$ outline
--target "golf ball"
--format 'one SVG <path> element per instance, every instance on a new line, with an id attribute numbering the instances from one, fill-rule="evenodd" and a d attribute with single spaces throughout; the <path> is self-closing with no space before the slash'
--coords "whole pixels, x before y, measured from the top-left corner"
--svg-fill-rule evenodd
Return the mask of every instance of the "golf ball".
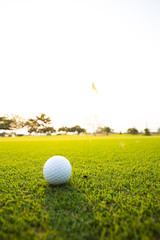
<path id="1" fill-rule="evenodd" d="M 55 185 L 63 184 L 64 183 L 68 181 L 70 177 L 72 172 L 72 168 L 70 163 L 65 157 L 61 156 L 54 156 L 49 159 L 48 159 L 44 165 L 43 169 L 43 173 L 44 177 L 48 183 Z"/>

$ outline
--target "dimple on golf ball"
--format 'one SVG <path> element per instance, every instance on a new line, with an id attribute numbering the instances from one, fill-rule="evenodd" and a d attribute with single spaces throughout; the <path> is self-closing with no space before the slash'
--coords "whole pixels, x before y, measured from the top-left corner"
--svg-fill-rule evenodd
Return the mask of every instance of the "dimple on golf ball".
<path id="1" fill-rule="evenodd" d="M 72 168 L 70 163 L 65 157 L 61 156 L 54 156 L 52 157 L 46 161 L 45 165 L 44 163 L 43 172 L 44 178 L 45 178 L 47 182 L 53 185 L 57 185 L 62 184 L 68 181 L 70 177 L 72 172 Z"/>

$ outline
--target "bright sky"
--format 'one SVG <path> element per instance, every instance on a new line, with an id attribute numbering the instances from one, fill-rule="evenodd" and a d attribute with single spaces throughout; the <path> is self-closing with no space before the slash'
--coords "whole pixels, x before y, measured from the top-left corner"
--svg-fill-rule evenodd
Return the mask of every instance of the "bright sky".
<path id="1" fill-rule="evenodd" d="M 139 131 L 143 130 L 146 126 L 155 132 L 160 125 L 160 9 L 160 0 L 154 0 L 74 0 L 0 0 L 0 115 L 7 114 L 18 114 L 29 118 L 43 112 L 52 117 L 54 127 L 59 127 L 63 125 L 72 126 L 79 123 L 82 127 L 89 127 L 89 123 L 96 117 L 98 123 L 112 128 L 116 131 L 125 131 L 130 127 L 137 127 Z M 92 90 L 92 82 L 94 82 L 99 94 Z"/>

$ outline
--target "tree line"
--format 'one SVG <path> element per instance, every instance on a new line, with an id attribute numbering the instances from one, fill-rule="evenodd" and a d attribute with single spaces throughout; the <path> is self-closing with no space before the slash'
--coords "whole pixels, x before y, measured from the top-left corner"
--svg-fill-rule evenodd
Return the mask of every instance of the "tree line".
<path id="1" fill-rule="evenodd" d="M 48 118 L 43 112 L 40 116 L 36 116 L 35 118 L 30 118 L 27 120 L 24 119 L 18 115 L 12 115 L 12 117 L 10 119 L 9 116 L 4 116 L 0 117 L 0 130 L 16 130 L 24 128 L 27 128 L 28 133 L 30 134 L 34 133 L 35 134 L 42 134 L 51 135 L 51 134 L 56 132 L 55 128 L 52 126 L 52 122 L 49 116 Z M 78 134 L 82 133 L 86 133 L 86 129 L 82 128 L 78 125 L 71 127 L 62 127 L 58 129 L 58 132 L 66 132 L 64 133 L 73 132 L 77 132 Z"/>
<path id="2" fill-rule="evenodd" d="M 96 132 L 97 133 L 105 134 L 107 135 L 114 132 L 114 130 L 109 127 L 99 127 Z M 139 134 L 139 131 L 135 128 L 128 128 L 127 132 L 125 133 L 133 135 Z M 151 134 L 150 130 L 147 128 L 145 128 L 144 131 L 144 135 L 150 136 Z M 160 135 L 160 129 L 158 129 L 158 130 L 157 134 L 158 132 Z M 121 134 L 122 134 L 122 132 L 118 133 Z"/>
<path id="3" fill-rule="evenodd" d="M 78 134 L 85 133 L 87 133 L 86 129 L 82 128 L 78 125 L 71 127 L 64 126 L 59 128 L 57 131 L 55 129 L 52 125 L 52 120 L 43 113 L 39 115 L 41 116 L 37 116 L 34 118 L 30 118 L 26 120 L 21 117 L 22 116 L 16 115 L 12 115 L 12 117 L 6 116 L 8 115 L 0 117 L 0 130 L 16 130 L 24 128 L 26 128 L 29 134 L 44 134 L 49 135 L 58 131 L 59 132 L 65 133 L 74 132 Z M 113 129 L 107 126 L 103 126 L 105 127 L 98 127 L 96 131 L 97 134 L 103 134 L 107 135 L 115 132 L 114 131 Z M 127 133 L 128 134 L 134 135 L 139 134 L 139 133 L 137 129 L 133 127 L 134 128 L 128 128 Z M 148 135 L 147 136 L 151 135 L 150 129 L 146 128 L 144 130 L 144 135 Z M 160 134 L 160 128 L 158 128 L 157 133 Z M 118 134 L 122 134 L 121 132 Z"/>

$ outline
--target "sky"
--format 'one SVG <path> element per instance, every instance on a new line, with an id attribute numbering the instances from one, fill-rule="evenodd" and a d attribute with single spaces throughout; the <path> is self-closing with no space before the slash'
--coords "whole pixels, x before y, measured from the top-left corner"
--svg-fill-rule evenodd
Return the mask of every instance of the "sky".
<path id="1" fill-rule="evenodd" d="M 0 0 L 0 115 L 9 114 L 18 114 L 25 118 L 34 117 L 42 112 L 50 116 L 55 127 L 79 125 L 88 129 L 93 128 L 93 123 L 97 126 L 108 126 L 117 131 L 126 131 L 130 127 L 136 127 L 140 132 L 146 127 L 155 132 L 160 126 L 160 29 L 160 1 L 156 0 L 85 0 L 61 0 L 57 1 L 51 0 Z M 98 93 L 91 89 L 93 81 Z"/>

